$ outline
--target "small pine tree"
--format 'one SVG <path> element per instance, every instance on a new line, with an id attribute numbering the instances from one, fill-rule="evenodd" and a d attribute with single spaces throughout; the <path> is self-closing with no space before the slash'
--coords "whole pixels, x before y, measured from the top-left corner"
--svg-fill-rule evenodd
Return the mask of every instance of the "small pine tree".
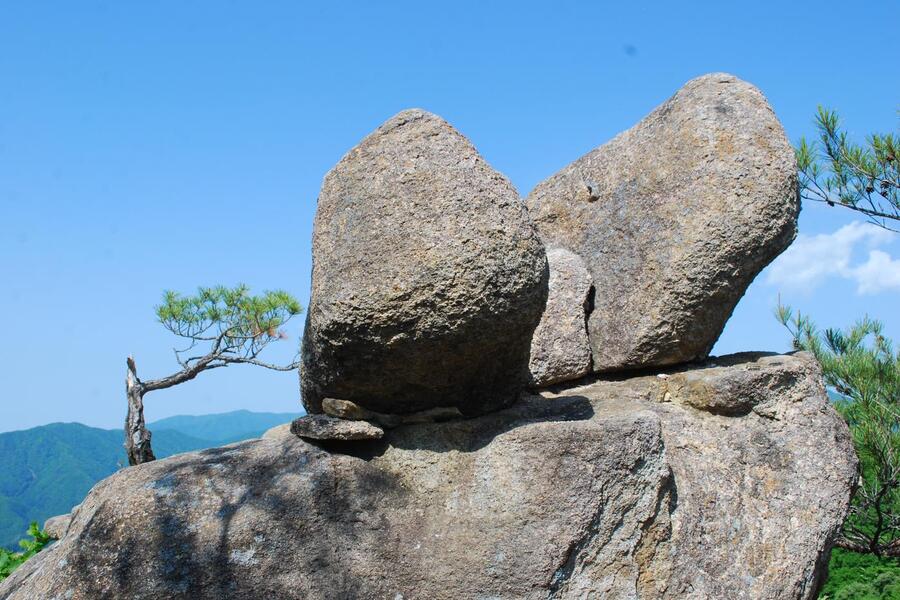
<path id="1" fill-rule="evenodd" d="M 794 349 L 810 351 L 821 365 L 826 384 L 840 395 L 835 405 L 849 424 L 854 444 L 860 459 L 861 481 L 852 501 L 850 512 L 837 543 L 841 548 L 883 556 L 900 557 L 900 354 L 894 351 L 891 341 L 884 336 L 881 323 L 866 317 L 845 331 L 828 329 L 821 333 L 809 318 L 780 303 L 775 313 L 778 319 L 792 333 Z"/>
<path id="2" fill-rule="evenodd" d="M 803 138 L 795 149 L 798 166 L 801 197 L 806 200 L 823 202 L 830 206 L 841 206 L 865 215 L 872 223 L 895 232 L 900 220 L 900 137 L 892 134 L 869 136 L 866 145 L 862 146 L 850 141 L 846 132 L 841 129 L 839 117 L 835 112 L 819 106 L 816 117 L 819 141 L 808 142 Z"/>
<path id="3" fill-rule="evenodd" d="M 175 358 L 182 369 L 164 378 L 143 381 L 138 378 L 136 365 L 132 356 L 127 359 L 126 391 L 128 409 L 125 426 L 125 446 L 130 465 L 134 465 L 155 460 L 151 444 L 151 432 L 146 428 L 143 411 L 143 398 L 147 392 L 168 388 L 193 379 L 202 372 L 237 364 L 249 364 L 280 371 L 289 371 L 297 368 L 300 361 L 296 360 L 287 365 L 277 365 L 261 361 L 258 356 L 272 342 L 286 338 L 281 326 L 303 311 L 299 302 L 285 291 L 268 291 L 259 296 L 251 296 L 247 286 L 239 285 L 233 288 L 220 286 L 208 288 L 201 287 L 195 296 L 184 296 L 172 291 L 165 291 L 162 304 L 156 307 L 157 318 L 164 327 L 177 336 L 188 340 L 188 347 L 175 351 Z M 197 347 L 205 349 L 197 354 Z"/>
<path id="4" fill-rule="evenodd" d="M 19 541 L 21 552 L 13 552 L 0 548 L 0 582 L 7 577 L 17 568 L 27 560 L 36 554 L 51 542 L 51 538 L 43 531 L 40 528 L 36 522 L 32 522 L 27 532 L 31 539 L 26 538 Z"/>

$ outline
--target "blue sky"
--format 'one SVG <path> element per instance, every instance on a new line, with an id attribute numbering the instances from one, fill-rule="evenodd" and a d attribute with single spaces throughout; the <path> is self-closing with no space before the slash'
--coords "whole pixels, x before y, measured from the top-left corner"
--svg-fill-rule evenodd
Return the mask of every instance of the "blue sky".
<path id="1" fill-rule="evenodd" d="M 321 177 L 342 155 L 382 121 L 406 107 L 421 107 L 441 115 L 470 137 L 491 164 L 509 176 L 524 196 L 541 179 L 635 123 L 690 78 L 712 71 L 729 71 L 761 87 L 793 140 L 813 132 L 812 117 L 819 102 L 839 110 L 853 136 L 897 129 L 900 50 L 882 37 L 884 25 L 900 23 L 900 2 L 876 1 L 857 11 L 845 2 L 467 2 L 216 2 L 5 2 L 0 7 L 0 309 L 6 340 L 0 347 L 0 432 L 61 420 L 118 428 L 124 415 L 124 357 L 133 352 L 142 377 L 161 376 L 175 370 L 171 336 L 154 321 L 152 309 L 164 288 L 187 292 L 202 284 L 246 282 L 255 289 L 282 288 L 308 300 L 311 228 Z M 770 315 L 778 295 L 825 325 L 843 325 L 866 313 L 884 320 L 889 334 L 900 340 L 900 238 L 858 226 L 853 213 L 807 204 L 800 219 L 801 238 L 787 257 L 756 279 L 714 351 L 785 350 L 789 340 Z M 299 406 L 296 375 L 240 366 L 203 374 L 194 382 L 146 396 L 148 418 L 238 409 L 291 410 Z M 292 337 L 270 353 L 271 360 L 289 360 L 294 355 L 302 322 L 288 326 Z"/>

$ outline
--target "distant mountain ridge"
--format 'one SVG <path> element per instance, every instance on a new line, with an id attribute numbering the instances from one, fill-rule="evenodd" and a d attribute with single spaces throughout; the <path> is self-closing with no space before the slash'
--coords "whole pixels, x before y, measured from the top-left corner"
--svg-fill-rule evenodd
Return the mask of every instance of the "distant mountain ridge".
<path id="1" fill-rule="evenodd" d="M 67 512 L 81 501 L 95 483 L 128 464 L 122 445 L 122 430 L 110 430 L 91 427 L 78 423 L 53 423 L 25 430 L 0 433 L 0 547 L 14 548 L 32 520 L 41 523 L 48 517 Z M 296 418 L 300 413 L 265 413 L 240 410 L 221 414 L 173 416 L 150 424 L 155 454 L 160 458 L 188 451 L 219 446 L 259 436 L 268 429 Z"/>
<path id="2" fill-rule="evenodd" d="M 182 415 L 165 418 L 148 425 L 153 433 L 164 431 L 177 431 L 204 440 L 213 440 L 223 444 L 257 437 L 272 427 L 292 420 L 300 415 L 293 413 L 259 413 L 246 410 L 239 410 L 226 413 L 196 416 L 190 415 Z"/>

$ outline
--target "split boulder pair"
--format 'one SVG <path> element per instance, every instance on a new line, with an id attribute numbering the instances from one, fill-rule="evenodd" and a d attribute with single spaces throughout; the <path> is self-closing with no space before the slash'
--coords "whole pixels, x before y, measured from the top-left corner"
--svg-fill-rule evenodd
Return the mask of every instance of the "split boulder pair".
<path id="1" fill-rule="evenodd" d="M 771 107 L 757 88 L 729 74 L 711 74 L 692 80 L 638 124 L 544 180 L 522 201 L 510 180 L 489 166 L 467 139 L 444 120 L 423 110 L 406 110 L 394 116 L 347 153 L 326 176 L 318 202 L 313 239 L 312 291 L 303 343 L 302 396 L 309 413 L 321 413 L 324 398 L 337 398 L 380 413 L 407 414 L 453 406 L 465 415 L 483 414 L 513 403 L 526 385 L 541 386 L 579 378 L 591 372 L 612 372 L 668 366 L 706 358 L 752 278 L 794 240 L 799 209 L 795 155 Z"/>

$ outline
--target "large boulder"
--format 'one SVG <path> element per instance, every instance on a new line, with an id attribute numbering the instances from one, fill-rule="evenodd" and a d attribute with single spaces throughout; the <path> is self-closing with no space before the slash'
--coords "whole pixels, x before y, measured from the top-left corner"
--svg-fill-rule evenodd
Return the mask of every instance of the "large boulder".
<path id="1" fill-rule="evenodd" d="M 326 397 L 348 400 L 375 412 L 401 414 L 441 407 L 457 407 L 467 414 L 478 414 L 512 403 L 526 382 L 530 340 L 546 300 L 548 275 L 545 251 L 512 184 L 489 166 L 467 139 L 439 117 L 420 110 L 407 110 L 393 117 L 346 154 L 326 176 L 318 201 L 313 237 L 312 290 L 302 348 L 301 385 L 304 405 L 310 413 L 322 413 L 321 400 Z"/>
<path id="2" fill-rule="evenodd" d="M 699 368 L 591 384 L 527 398 L 510 408 L 473 419 L 444 423 L 408 425 L 386 432 L 383 440 L 310 444 L 280 429 L 266 438 L 177 456 L 120 471 L 97 485 L 76 512 L 64 538 L 26 563 L 0 586 L 1 600 L 122 598 L 216 600 L 244 598 L 315 599 L 374 598 L 436 599 L 491 598 L 514 600 L 584 598 L 813 599 L 830 546 L 846 512 L 858 471 L 847 427 L 828 402 L 815 361 L 803 354 L 792 356 L 738 355 Z M 748 399 L 730 396 L 753 390 Z"/>
<path id="3" fill-rule="evenodd" d="M 814 599 L 826 573 L 831 545 L 844 520 L 858 477 L 856 456 L 846 424 L 833 408 L 823 386 L 820 368 L 812 355 L 802 353 L 787 356 L 744 353 L 711 360 L 701 368 L 619 382 L 602 382 L 563 392 L 587 396 L 594 402 L 618 403 L 628 399 L 652 401 L 651 409 L 661 422 L 664 447 L 673 478 L 668 516 L 646 526 L 648 552 L 656 556 L 642 576 L 650 591 L 637 597 L 683 599 Z"/>
<path id="4" fill-rule="evenodd" d="M 590 274 L 580 257 L 569 251 L 561 248 L 554 248 L 547 251 L 548 262 L 550 271 L 547 304 L 532 339 L 529 366 L 533 385 L 539 387 L 579 378 L 591 373 L 591 352 L 586 323 L 592 297 L 592 284 Z"/>
<path id="5" fill-rule="evenodd" d="M 692 80 L 637 125 L 584 156 L 537 186 L 525 201 L 547 247 L 565 247 L 584 258 L 595 285 L 594 309 L 588 322 L 595 371 L 609 371 L 680 363 L 707 357 L 737 303 L 756 274 L 794 240 L 799 203 L 794 152 L 769 104 L 759 90 L 734 76 L 717 73 Z"/>

